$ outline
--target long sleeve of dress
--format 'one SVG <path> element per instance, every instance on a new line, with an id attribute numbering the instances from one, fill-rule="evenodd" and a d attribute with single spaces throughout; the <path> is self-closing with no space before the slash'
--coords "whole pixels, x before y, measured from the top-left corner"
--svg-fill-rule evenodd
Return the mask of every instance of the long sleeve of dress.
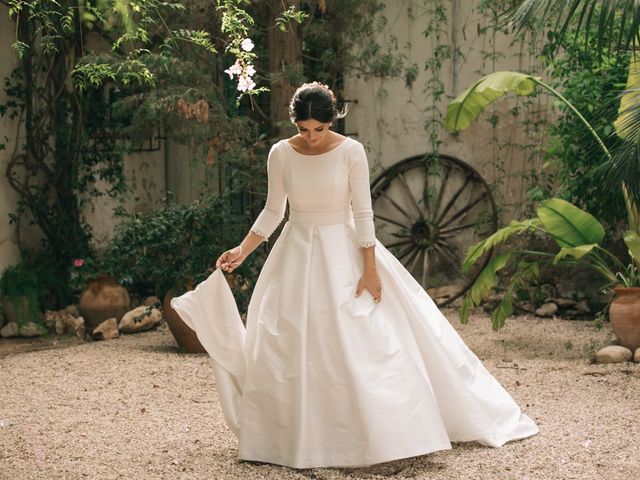
<path id="1" fill-rule="evenodd" d="M 287 195 L 285 190 L 282 163 L 282 159 L 273 146 L 269 153 L 267 161 L 268 191 L 265 206 L 253 224 L 250 230 L 267 240 L 281 222 L 284 216 L 286 205 Z"/>
<path id="2" fill-rule="evenodd" d="M 349 175 L 349 183 L 351 194 L 351 200 L 357 241 L 360 247 L 367 247 L 374 246 L 376 241 L 370 188 L 369 169 L 366 153 L 362 144 L 358 142 L 356 146 L 352 148 L 349 153 L 349 162 L 350 166 Z"/>

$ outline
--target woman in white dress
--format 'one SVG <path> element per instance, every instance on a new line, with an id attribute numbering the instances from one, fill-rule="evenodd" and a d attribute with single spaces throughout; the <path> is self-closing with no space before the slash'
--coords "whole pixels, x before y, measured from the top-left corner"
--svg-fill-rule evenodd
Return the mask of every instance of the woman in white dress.
<path id="1" fill-rule="evenodd" d="M 171 305 L 196 333 L 212 359 L 220 401 L 227 424 L 239 439 L 238 459 L 283 464 L 294 468 L 363 466 L 451 448 L 451 442 L 475 441 L 493 447 L 538 433 L 538 428 L 465 344 L 422 287 L 403 266 L 375 237 L 367 157 L 362 143 L 329 130 L 333 122 L 344 114 L 336 109 L 335 97 L 329 88 L 316 82 L 300 86 L 290 102 L 290 116 L 300 133 L 273 145 L 267 160 L 268 192 L 265 206 L 241 244 L 223 253 L 216 263 L 217 270 L 196 289 L 172 300 Z M 287 200 L 291 212 L 260 273 L 248 307 L 245 330 L 222 271 L 233 271 L 263 241 L 269 238 L 284 217 Z"/>

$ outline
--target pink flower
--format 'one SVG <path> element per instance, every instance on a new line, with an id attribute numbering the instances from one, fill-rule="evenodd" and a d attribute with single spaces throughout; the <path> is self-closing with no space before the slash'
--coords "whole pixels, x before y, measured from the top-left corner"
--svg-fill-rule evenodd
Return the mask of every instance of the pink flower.
<path id="1" fill-rule="evenodd" d="M 73 262 L 73 266 L 76 267 L 82 267 L 84 263 L 84 260 L 82 259 L 74 259 Z"/>
<path id="2" fill-rule="evenodd" d="M 230 79 L 233 79 L 233 75 L 240 75 L 242 72 L 242 67 L 238 60 L 236 60 L 235 64 L 228 68 L 228 69 L 224 70 L 225 73 L 229 74 Z"/>
<path id="3" fill-rule="evenodd" d="M 242 91 L 252 90 L 256 85 L 250 77 L 246 76 L 242 75 L 244 76 L 239 77 L 237 90 Z"/>

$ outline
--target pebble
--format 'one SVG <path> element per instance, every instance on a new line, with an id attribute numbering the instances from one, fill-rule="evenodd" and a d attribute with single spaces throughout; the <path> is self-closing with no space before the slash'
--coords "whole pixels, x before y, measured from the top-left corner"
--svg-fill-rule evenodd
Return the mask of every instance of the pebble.
<path id="1" fill-rule="evenodd" d="M 631 361 L 633 356 L 633 352 L 629 349 L 625 347 L 616 345 L 610 345 L 600 350 L 595 354 L 595 358 L 598 363 L 618 363 Z"/>

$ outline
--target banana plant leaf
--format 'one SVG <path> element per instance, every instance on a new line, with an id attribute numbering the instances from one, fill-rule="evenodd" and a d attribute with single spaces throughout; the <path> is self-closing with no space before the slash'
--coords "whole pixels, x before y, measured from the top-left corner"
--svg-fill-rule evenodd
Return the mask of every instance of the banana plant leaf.
<path id="1" fill-rule="evenodd" d="M 634 261 L 640 265 L 640 235 L 634 231 L 629 230 L 624 233 L 623 238 L 629 250 L 629 252 Z"/>
<path id="2" fill-rule="evenodd" d="M 603 226 L 590 214 L 566 201 L 558 198 L 552 198 L 542 203 L 537 209 L 537 214 L 544 228 L 548 233 L 558 244 L 562 248 L 568 248 L 594 244 L 598 244 L 603 240 L 605 233 Z"/>
<path id="3" fill-rule="evenodd" d="M 490 103 L 510 92 L 520 96 L 527 96 L 533 93 L 540 78 L 518 72 L 508 71 L 499 71 L 487 75 L 463 92 L 448 105 L 445 121 L 445 126 L 449 132 L 454 132 L 465 129 L 479 116 Z"/>
<path id="4" fill-rule="evenodd" d="M 617 118 L 614 123 L 615 129 L 618 137 L 636 143 L 638 140 L 638 121 L 637 106 L 640 101 L 640 57 L 632 54 L 630 62 L 626 90 L 621 99 Z"/>
<path id="5" fill-rule="evenodd" d="M 588 244 L 586 245 L 582 245 L 575 247 L 565 247 L 560 250 L 553 260 L 554 265 L 567 256 L 572 256 L 577 259 L 580 259 L 584 256 L 592 251 L 598 244 Z"/>

